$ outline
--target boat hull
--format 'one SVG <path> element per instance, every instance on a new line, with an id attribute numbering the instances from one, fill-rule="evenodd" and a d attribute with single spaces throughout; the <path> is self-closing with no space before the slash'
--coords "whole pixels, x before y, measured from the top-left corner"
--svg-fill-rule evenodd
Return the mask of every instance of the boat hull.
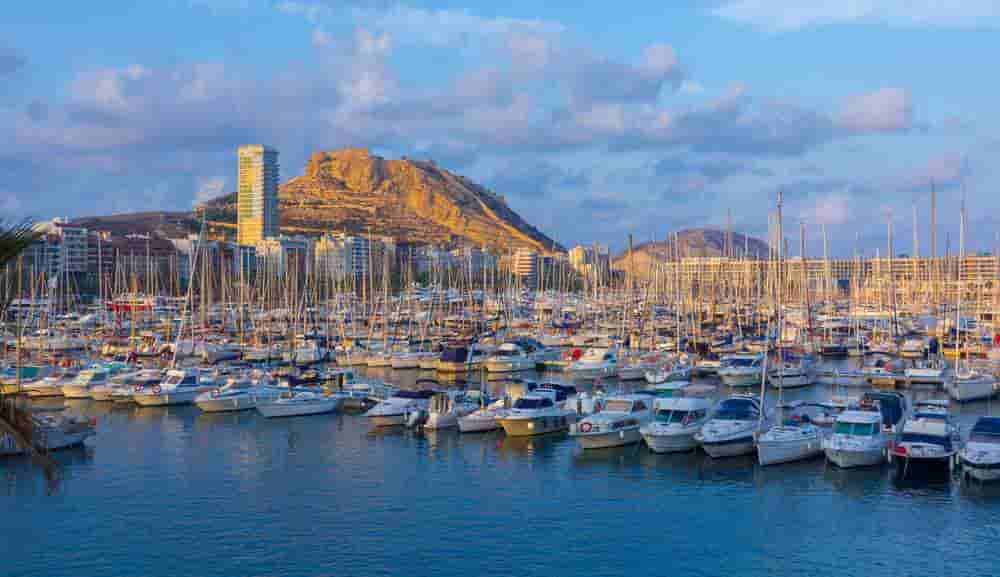
<path id="1" fill-rule="evenodd" d="M 721 458 L 741 456 L 752 454 L 756 448 L 752 434 L 731 439 L 716 441 L 708 441 L 702 440 L 700 444 L 705 453 L 714 458 Z"/>
<path id="2" fill-rule="evenodd" d="M 338 406 L 338 399 L 330 398 L 320 402 L 300 403 L 258 403 L 256 407 L 257 411 L 263 416 L 267 418 L 280 418 L 315 415 L 329 413 L 335 411 Z"/>
<path id="3" fill-rule="evenodd" d="M 637 443 L 643 439 L 638 427 L 629 427 L 620 429 L 616 431 L 610 431 L 599 433 L 578 433 L 573 435 L 582 449 L 586 450 L 610 448 L 629 445 Z"/>
<path id="4" fill-rule="evenodd" d="M 758 461 L 761 466 L 775 465 L 809 459 L 819 456 L 823 452 L 821 439 L 817 437 L 792 441 L 769 441 L 763 438 L 759 438 L 757 447 Z"/>
<path id="5" fill-rule="evenodd" d="M 196 400 L 195 403 L 203 412 L 234 412 L 254 409 L 257 403 L 250 395 L 242 395 L 241 396 L 223 397 Z"/>
<path id="6" fill-rule="evenodd" d="M 515 418 L 508 418 L 498 419 L 498 423 L 504 429 L 506 436 L 517 437 L 533 436 L 564 431 L 566 431 L 574 419 L 568 416 L 551 416 L 549 417 Z"/>

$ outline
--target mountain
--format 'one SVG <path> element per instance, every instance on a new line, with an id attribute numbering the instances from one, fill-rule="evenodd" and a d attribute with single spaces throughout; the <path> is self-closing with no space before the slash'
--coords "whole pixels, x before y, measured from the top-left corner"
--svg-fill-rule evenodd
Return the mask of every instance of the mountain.
<path id="1" fill-rule="evenodd" d="M 726 253 L 726 232 L 714 229 L 701 228 L 683 230 L 676 233 L 677 245 L 676 249 L 673 234 L 669 240 L 642 243 L 634 247 L 632 256 L 637 275 L 641 276 L 644 272 L 650 270 L 652 262 L 665 260 L 675 257 L 678 248 L 681 257 L 719 257 Z M 732 246 L 733 254 L 738 257 L 746 254 L 751 258 L 767 258 L 769 249 L 766 242 L 737 233 L 732 233 Z M 629 270 L 629 256 L 627 250 L 621 254 L 616 256 L 613 262 L 613 269 Z"/>
<path id="2" fill-rule="evenodd" d="M 461 243 L 486 246 L 500 252 L 525 247 L 542 253 L 563 252 L 563 247 L 531 225 L 507 205 L 503 197 L 463 177 L 436 166 L 433 162 L 406 159 L 388 160 L 361 149 L 345 149 L 336 151 L 313 153 L 302 174 L 279 186 L 279 201 L 283 233 L 319 234 L 330 231 L 391 236 L 399 240 L 422 244 L 447 245 Z M 236 220 L 236 193 L 207 202 L 204 206 L 213 229 L 234 228 Z"/>

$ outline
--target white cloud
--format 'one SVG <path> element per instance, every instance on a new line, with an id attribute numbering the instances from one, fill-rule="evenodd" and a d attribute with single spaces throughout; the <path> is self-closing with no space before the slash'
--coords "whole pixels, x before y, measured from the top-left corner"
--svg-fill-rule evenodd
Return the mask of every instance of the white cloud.
<path id="1" fill-rule="evenodd" d="M 195 196 L 195 205 L 203 203 L 218 197 L 223 194 L 225 186 L 225 178 L 216 176 L 216 177 L 198 178 L 198 189 Z"/>
<path id="2" fill-rule="evenodd" d="M 838 120 L 840 125 L 852 131 L 859 132 L 891 132 L 909 129 L 912 122 L 912 108 L 908 91 L 898 88 L 883 88 L 873 92 L 855 95 L 847 98 L 841 110 Z"/>
<path id="3" fill-rule="evenodd" d="M 827 25 L 853 23 L 872 23 L 903 27 L 1000 28 L 1000 0 L 966 0 L 951 2 L 939 0 L 843 0 L 839 1 L 821 0 L 810 1 L 794 0 L 727 0 L 712 11 L 716 16 L 770 31 L 788 31 Z"/>
<path id="4" fill-rule="evenodd" d="M 814 203 L 803 211 L 800 216 L 803 221 L 814 224 L 839 225 L 846 224 L 850 220 L 852 203 L 848 194 L 836 193 L 816 199 Z"/>

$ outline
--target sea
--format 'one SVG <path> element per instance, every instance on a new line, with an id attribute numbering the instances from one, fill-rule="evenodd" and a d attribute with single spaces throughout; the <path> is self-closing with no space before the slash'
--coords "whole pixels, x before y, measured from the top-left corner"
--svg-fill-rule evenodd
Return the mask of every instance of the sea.
<path id="1" fill-rule="evenodd" d="M 997 575 L 1000 571 L 995 547 L 1000 540 L 1000 488 L 952 479 L 933 483 L 899 484 L 888 467 L 841 471 L 820 459 L 761 469 L 751 457 L 714 460 L 702 454 L 655 455 L 643 446 L 583 452 L 566 434 L 524 439 L 505 438 L 502 433 L 424 432 L 406 429 L 373 430 L 362 415 L 340 413 L 269 421 L 254 413 L 203 414 L 194 406 L 158 408 L 121 407 L 89 401 L 50 400 L 97 419 L 98 433 L 83 447 L 56 453 L 60 474 L 46 478 L 28 457 L 0 458 L 0 574 L 7 576 L 365 576 L 450 577 L 491 576 L 711 575 L 908 576 Z M 785 399 L 820 399 L 861 392 L 819 385 L 786 394 Z M 996 401 L 952 408 L 966 433 L 977 416 L 993 412 Z M 415 372 L 370 375 L 403 386 L 416 386 Z M 943 397 L 941 391 L 914 390 L 922 398 Z M 505 384 L 494 382 L 487 387 L 500 393 Z"/>

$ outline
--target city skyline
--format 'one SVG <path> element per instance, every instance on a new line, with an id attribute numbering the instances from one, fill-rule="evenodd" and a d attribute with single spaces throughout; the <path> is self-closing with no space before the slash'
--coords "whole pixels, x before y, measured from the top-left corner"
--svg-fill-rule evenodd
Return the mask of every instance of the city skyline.
<path id="1" fill-rule="evenodd" d="M 999 175 L 989 159 L 1000 150 L 1000 131 L 988 95 L 994 81 L 979 74 L 977 63 L 1000 20 L 995 2 L 956 3 L 946 9 L 900 2 L 865 2 L 854 7 L 810 7 L 774 0 L 632 5 L 627 14 L 612 6 L 587 6 L 573 12 L 519 1 L 500 8 L 481 3 L 260 1 L 195 1 L 122 10 L 112 2 L 90 8 L 96 26 L 78 30 L 51 22 L 37 7 L 12 6 L 0 55 L 0 128 L 10 136 L 0 148 L 0 213 L 7 218 L 93 215 L 144 210 L 180 210 L 238 188 L 231 154 L 243 142 L 269 142 L 282 152 L 285 180 L 300 174 L 311 152 L 359 145 L 389 157 L 426 158 L 502 193 L 514 211 L 566 246 L 601 242 L 620 252 L 629 233 L 639 242 L 663 238 L 674 230 L 707 226 L 725 228 L 727 211 L 733 211 L 733 230 L 764 238 L 777 189 L 786 193 L 786 224 L 806 222 L 812 255 L 820 250 L 820 226 L 826 224 L 834 255 L 849 255 L 857 242 L 868 255 L 887 246 L 887 220 L 893 220 L 897 252 L 909 252 L 913 206 L 918 210 L 920 245 L 929 246 L 929 190 L 938 189 L 938 254 L 957 250 L 959 202 L 964 193 L 969 205 L 968 250 L 991 251 L 996 243 Z M 182 37 L 151 29 L 145 22 L 185 24 Z M 52 43 L 29 34 L 43 22 L 53 27 Z"/>

